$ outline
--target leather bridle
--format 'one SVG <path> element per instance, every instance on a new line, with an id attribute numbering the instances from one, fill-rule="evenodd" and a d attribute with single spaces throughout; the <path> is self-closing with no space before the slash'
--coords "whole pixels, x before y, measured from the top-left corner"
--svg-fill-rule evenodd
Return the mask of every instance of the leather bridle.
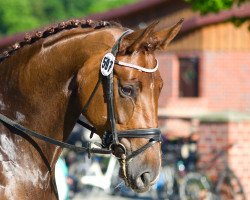
<path id="1" fill-rule="evenodd" d="M 111 130 L 105 132 L 103 139 L 103 143 L 106 147 L 110 147 L 112 154 L 116 156 L 118 159 L 122 159 L 128 161 L 156 143 L 156 142 L 161 141 L 161 133 L 160 129 L 156 128 L 144 129 L 136 129 L 124 131 L 116 131 L 116 121 L 114 111 L 113 88 L 114 90 L 113 83 L 113 70 L 115 59 L 119 49 L 120 43 L 122 39 L 126 34 L 131 33 L 131 30 L 129 30 L 124 32 L 116 42 L 112 49 L 111 53 L 114 59 L 111 61 L 113 65 L 110 70 L 108 75 L 104 73 L 100 76 L 106 78 L 106 90 L 104 91 L 106 96 L 108 109 L 108 118 L 110 125 Z M 128 155 L 125 147 L 120 141 L 121 138 L 145 138 L 149 139 L 148 143 L 143 146 L 137 150 Z M 102 64 L 100 68 L 105 68 L 108 64 L 104 66 Z M 123 64 L 126 66 L 126 63 Z"/>
<path id="2" fill-rule="evenodd" d="M 104 91 L 108 109 L 108 119 L 110 127 L 110 130 L 105 131 L 104 135 L 102 139 L 102 144 L 96 144 L 101 148 L 92 148 L 90 144 L 88 147 L 79 147 L 63 142 L 54 139 L 43 135 L 27 128 L 21 125 L 7 117 L 1 114 L 0 115 L 0 121 L 7 126 L 9 126 L 23 133 L 32 137 L 35 137 L 46 142 L 65 148 L 68 148 L 80 152 L 87 152 L 89 156 L 93 153 L 104 154 L 111 154 L 115 155 L 119 159 L 125 161 L 129 161 L 156 143 L 161 141 L 161 133 L 160 129 L 156 128 L 142 129 L 137 129 L 122 131 L 116 131 L 116 120 L 114 112 L 113 87 L 113 68 L 116 61 L 115 59 L 118 52 L 120 43 L 123 37 L 127 34 L 131 32 L 130 30 L 124 32 L 116 42 L 108 56 L 105 55 L 101 65 L 101 69 L 102 73 L 100 74 L 99 79 L 82 111 L 82 114 L 86 113 L 90 103 L 95 95 L 100 84 L 103 83 L 105 89 Z M 128 154 L 124 145 L 120 141 L 121 138 L 143 138 L 148 139 L 148 143 L 136 150 Z M 91 138 L 96 131 L 94 127 L 78 119 L 77 123 L 78 123 L 91 131 Z M 127 64 L 128 65 L 139 70 L 143 70 L 143 67 L 137 66 L 131 64 Z M 125 67 L 126 63 L 120 62 Z M 108 74 L 103 73 L 103 70 L 107 72 Z"/>

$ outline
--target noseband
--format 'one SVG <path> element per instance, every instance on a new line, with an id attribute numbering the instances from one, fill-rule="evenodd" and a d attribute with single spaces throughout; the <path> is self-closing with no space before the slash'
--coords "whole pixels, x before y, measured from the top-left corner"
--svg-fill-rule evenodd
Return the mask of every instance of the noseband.
<path id="1" fill-rule="evenodd" d="M 140 154 L 153 145 L 161 140 L 161 133 L 160 129 L 156 128 L 142 129 L 137 129 L 122 131 L 116 131 L 116 121 L 114 111 L 113 88 L 113 68 L 115 63 L 121 66 L 131 67 L 132 68 L 149 73 L 157 71 L 158 66 L 158 62 L 156 67 L 152 69 L 148 69 L 135 65 L 118 61 L 116 61 L 116 56 L 118 52 L 119 46 L 122 39 L 125 35 L 131 32 L 130 30 L 124 32 L 116 42 L 112 49 L 111 53 L 106 54 L 102 60 L 101 67 L 101 74 L 98 81 L 93 90 L 88 100 L 83 109 L 82 114 L 86 113 L 90 103 L 94 96 L 100 84 L 103 83 L 105 89 L 104 91 L 107 102 L 108 112 L 108 118 L 110 129 L 105 132 L 102 140 L 102 144 L 98 145 L 102 148 L 83 147 L 79 147 L 63 142 L 54 139 L 43 135 L 27 128 L 10 119 L 4 115 L 0 114 L 0 122 L 10 127 L 15 129 L 20 132 L 30 136 L 35 137 L 46 142 L 59 146 L 63 148 L 68 148 L 80 152 L 87 152 L 89 156 L 93 153 L 106 154 L 113 154 L 119 159 L 124 161 L 128 161 Z M 128 154 L 124 145 L 120 141 L 121 138 L 143 138 L 148 139 L 148 143 L 136 150 Z M 77 123 L 78 123 L 91 131 L 91 139 L 96 130 L 94 127 L 78 119 Z"/>

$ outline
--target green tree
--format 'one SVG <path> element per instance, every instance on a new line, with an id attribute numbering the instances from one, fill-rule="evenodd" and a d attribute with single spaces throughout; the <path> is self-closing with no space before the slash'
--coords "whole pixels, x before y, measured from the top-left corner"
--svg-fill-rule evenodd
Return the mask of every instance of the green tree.
<path id="1" fill-rule="evenodd" d="M 138 0 L 100 0 L 96 1 L 90 0 L 4 0 L 0 1 L 0 35 L 6 35 L 29 30 L 49 24 L 68 19 L 73 18 L 79 17 L 83 17 L 92 13 L 101 12 L 130 3 L 137 1 Z"/>
<path id="2" fill-rule="evenodd" d="M 210 13 L 216 13 L 221 11 L 230 9 L 235 6 L 240 6 L 245 3 L 248 2 L 250 2 L 249 0 L 185 0 L 186 2 L 191 3 L 193 10 L 198 11 L 203 15 Z M 244 18 L 234 17 L 230 19 L 236 26 L 240 26 L 242 24 L 247 21 L 250 22 L 250 18 Z M 250 31 L 250 27 L 249 25 L 249 29 Z"/>
<path id="3" fill-rule="evenodd" d="M 64 8 L 67 14 L 68 19 L 69 18 L 76 17 L 81 17 L 85 16 L 89 13 L 88 11 L 89 7 L 93 4 L 93 1 L 91 0 L 86 0 L 82 1 L 76 0 L 62 0 L 63 2 Z"/>
<path id="4" fill-rule="evenodd" d="M 39 24 L 39 26 L 52 22 L 65 18 L 66 15 L 65 12 L 64 8 L 60 0 L 42 0 L 44 1 L 39 0 L 33 1 L 35 0 L 27 0 L 30 1 L 30 6 L 32 14 L 33 17 L 38 20 Z"/>
<path id="5" fill-rule="evenodd" d="M 32 16 L 32 10 L 29 4 L 29 0 L 24 0 L 20 1 L 14 0 L 9 0 L 7 1 L 0 1 L 0 34 L 9 34 L 26 30 L 30 28 L 38 27 L 39 23 L 39 22 L 36 18 Z"/>
<path id="6" fill-rule="evenodd" d="M 118 7 L 123 6 L 121 5 L 132 3 L 130 2 L 135 2 L 135 0 L 121 0 L 123 1 L 119 0 L 99 0 L 94 2 L 92 1 L 91 0 L 92 4 L 91 4 L 88 9 L 88 13 L 94 13 L 101 12 L 112 9 Z"/>

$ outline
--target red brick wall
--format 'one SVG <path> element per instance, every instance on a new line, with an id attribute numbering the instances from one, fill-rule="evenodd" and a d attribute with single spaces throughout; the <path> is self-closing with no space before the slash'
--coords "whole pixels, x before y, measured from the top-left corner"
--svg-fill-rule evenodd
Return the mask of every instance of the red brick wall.
<path id="1" fill-rule="evenodd" d="M 195 133 L 197 137 L 192 138 L 198 138 L 197 143 L 197 148 L 199 159 L 198 166 L 204 168 L 202 169 L 209 167 L 209 169 L 203 170 L 201 171 L 209 176 L 212 182 L 216 183 L 221 170 L 223 169 L 224 165 L 221 157 L 211 164 L 211 160 L 215 155 L 214 150 L 219 151 L 223 149 L 226 150 L 225 158 L 228 162 L 230 167 L 234 172 L 239 179 L 245 191 L 247 197 L 250 197 L 250 121 L 232 122 L 200 122 L 196 119 L 186 118 L 159 118 L 159 124 L 162 128 L 163 134 L 169 139 L 185 137 L 187 138 L 190 134 Z"/>
<path id="2" fill-rule="evenodd" d="M 171 54 L 162 53 L 157 55 L 157 59 L 159 60 L 159 64 L 160 68 L 159 68 L 163 82 L 164 84 L 162 89 L 161 94 L 159 101 L 159 106 L 161 107 L 165 107 L 167 104 L 167 100 L 175 96 L 176 96 L 176 90 L 177 78 L 178 78 L 175 71 L 178 66 L 176 63 L 176 56 Z"/>
<path id="3" fill-rule="evenodd" d="M 159 60 L 161 74 L 164 82 L 164 86 L 160 97 L 159 104 L 160 108 L 164 108 L 171 111 L 176 110 L 186 110 L 184 109 L 193 110 L 210 111 L 233 110 L 246 112 L 250 112 L 250 52 L 203 52 L 197 53 L 179 54 L 181 56 L 191 56 L 195 55 L 200 57 L 200 79 L 199 81 L 200 85 L 199 89 L 200 94 L 200 98 L 179 98 L 178 91 L 179 70 L 178 57 L 176 54 L 163 53 L 156 55 Z"/>
<path id="4" fill-rule="evenodd" d="M 160 97 L 159 104 L 160 109 L 166 110 L 165 116 L 173 115 L 180 116 L 179 114 L 191 116 L 195 113 L 199 113 L 209 111 L 215 111 L 232 110 L 246 112 L 250 112 L 250 53 L 246 52 L 192 52 L 185 56 L 197 55 L 200 59 L 200 97 L 196 98 L 178 98 L 178 87 L 179 73 L 178 58 L 177 54 L 169 53 L 157 54 L 159 61 L 161 74 L 164 82 L 164 86 Z M 250 122 L 235 122 L 215 123 L 200 123 L 198 127 L 200 138 L 198 145 L 198 150 L 201 155 L 201 161 L 209 161 L 212 157 L 211 151 L 214 149 L 220 149 L 233 143 L 235 145 L 228 150 L 227 158 L 231 168 L 239 178 L 245 190 L 247 197 L 250 197 Z M 160 126 L 165 126 L 167 135 L 170 133 L 178 137 L 187 136 L 191 130 L 187 122 L 181 122 L 178 118 L 176 121 L 171 119 L 160 119 Z M 210 172 L 212 179 L 218 175 L 218 170 L 223 166 L 221 160 L 218 160 Z M 181 56 L 186 55 L 178 54 Z"/>
<path id="5" fill-rule="evenodd" d="M 200 138 L 198 144 L 198 152 L 202 155 L 200 158 L 201 163 L 208 161 L 212 156 L 211 151 L 214 149 L 221 149 L 230 144 L 234 144 L 228 151 L 227 158 L 230 166 L 235 173 L 239 178 L 243 186 L 246 193 L 247 197 L 250 197 L 250 148 L 249 150 L 250 144 L 250 121 L 246 122 L 239 122 L 217 123 L 200 123 L 199 128 Z M 221 160 L 218 161 L 215 165 L 211 170 L 217 169 L 218 165 L 222 166 Z M 210 172 L 210 175 L 214 175 L 215 174 Z M 214 173 L 218 175 L 218 171 Z"/>
<path id="6" fill-rule="evenodd" d="M 232 142 L 236 144 L 234 149 L 233 147 L 229 153 L 229 161 L 231 165 L 231 166 L 240 179 L 245 189 L 248 199 L 250 196 L 250 122 L 243 122 L 239 123 L 230 123 L 229 126 L 229 142 Z"/>
<path id="7" fill-rule="evenodd" d="M 202 96 L 208 99 L 208 108 L 212 110 L 227 110 L 250 111 L 250 52 L 203 52 L 203 58 L 202 67 L 204 71 L 201 81 L 202 88 L 201 93 Z"/>
<path id="8" fill-rule="evenodd" d="M 202 98 L 179 98 L 179 66 L 178 57 L 176 54 L 164 53 L 160 53 L 162 54 L 157 54 L 157 59 L 158 57 L 160 68 L 159 68 L 164 83 L 162 91 L 159 100 L 159 108 L 161 108 L 166 109 L 172 113 L 181 112 L 184 110 L 187 112 L 193 112 L 194 109 L 195 111 L 196 112 L 202 110 L 202 111 L 207 108 L 207 99 L 200 97 Z M 193 55 L 192 52 L 191 55 Z"/>

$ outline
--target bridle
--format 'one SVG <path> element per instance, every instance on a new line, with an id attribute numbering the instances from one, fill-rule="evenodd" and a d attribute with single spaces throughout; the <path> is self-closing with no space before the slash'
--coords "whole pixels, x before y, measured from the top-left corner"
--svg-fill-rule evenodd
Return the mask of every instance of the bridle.
<path id="1" fill-rule="evenodd" d="M 139 70 L 151 70 L 139 66 L 130 64 L 123 62 L 116 61 L 116 55 L 117 55 L 122 38 L 132 31 L 130 30 L 124 32 L 116 42 L 112 49 L 111 53 L 106 54 L 104 57 L 101 66 L 101 70 L 102 74 L 101 77 L 106 77 L 106 92 L 105 90 L 106 95 L 108 110 L 108 118 L 110 125 L 111 130 L 105 132 L 103 139 L 103 143 L 105 146 L 109 146 L 111 150 L 113 155 L 120 159 L 128 161 L 130 160 L 150 147 L 161 140 L 161 133 L 160 129 L 156 128 L 144 129 L 136 129 L 124 131 L 116 131 L 116 121 L 114 112 L 113 87 L 113 69 L 115 62 L 118 64 L 138 69 Z M 140 148 L 128 155 L 125 146 L 118 140 L 122 138 L 145 138 L 149 139 L 149 142 Z M 152 72 L 156 71 L 158 67 L 158 62 L 156 66 L 152 71 Z M 105 56 L 108 55 L 108 58 Z M 105 64 L 103 61 L 106 61 Z"/>
<path id="2" fill-rule="evenodd" d="M 102 144 L 96 143 L 100 148 L 92 148 L 90 143 L 88 147 L 79 147 L 63 142 L 54 139 L 43 135 L 27 128 L 21 125 L 7 117 L 1 114 L 0 115 L 0 121 L 7 126 L 11 127 L 20 132 L 30 136 L 35 137 L 46 142 L 59 146 L 63 148 L 68 148 L 80 152 L 87 152 L 90 158 L 91 153 L 106 154 L 111 154 L 111 153 L 124 162 L 128 162 L 141 153 L 156 143 L 161 141 L 161 133 L 160 129 L 156 128 L 142 129 L 137 129 L 122 131 L 116 131 L 116 120 L 114 112 L 113 87 L 113 68 L 115 63 L 119 65 L 124 66 L 131 67 L 141 71 L 148 72 L 152 72 L 156 71 L 158 67 L 158 62 L 154 69 L 148 69 L 135 65 L 118 61 L 116 61 L 116 56 L 118 52 L 120 43 L 123 37 L 132 31 L 130 30 L 124 32 L 116 42 L 112 49 L 111 53 L 106 54 L 102 60 L 101 67 L 101 73 L 99 79 L 82 111 L 82 114 L 86 113 L 90 103 L 95 95 L 100 84 L 103 83 L 105 89 L 104 91 L 107 102 L 108 112 L 108 117 L 110 128 L 110 130 L 105 131 L 104 135 L 102 139 Z M 121 138 L 144 138 L 150 140 L 145 145 L 138 149 L 128 154 L 124 145 L 120 141 Z M 95 127 L 88 124 L 79 119 L 78 119 L 77 123 L 78 123 L 91 131 L 91 138 L 96 131 Z"/>

